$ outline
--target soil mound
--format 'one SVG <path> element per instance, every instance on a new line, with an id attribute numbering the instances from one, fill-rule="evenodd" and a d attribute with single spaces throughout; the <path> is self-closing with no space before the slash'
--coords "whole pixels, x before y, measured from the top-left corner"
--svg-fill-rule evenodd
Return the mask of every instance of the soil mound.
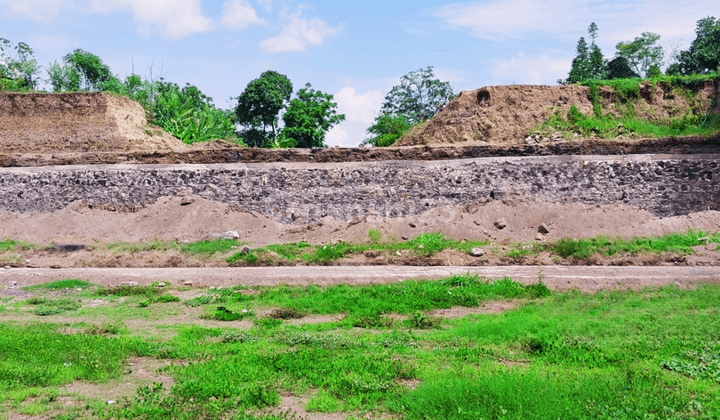
<path id="1" fill-rule="evenodd" d="M 591 90 L 586 86 L 551 86 L 512 85 L 508 86 L 491 86 L 463 92 L 455 99 L 435 118 L 416 127 L 397 142 L 396 146 L 428 145 L 433 146 L 453 144 L 460 146 L 497 145 L 513 145 L 523 141 L 531 129 L 546 121 L 551 114 L 558 113 L 564 116 L 573 104 L 583 114 L 590 116 L 594 113 Z M 720 93 L 720 87 L 717 82 L 707 81 L 693 88 L 694 95 L 688 95 L 679 87 L 665 82 L 641 83 L 632 101 L 637 118 L 652 120 L 681 117 L 690 111 L 705 114 L 720 111 L 716 98 Z M 609 87 L 600 87 L 598 93 L 600 105 L 604 113 L 610 113 L 620 117 L 627 107 L 624 99 Z"/>
<path id="2" fill-rule="evenodd" d="M 134 151 L 151 152 L 158 150 L 184 151 L 188 147 L 158 127 L 149 127 L 142 107 L 130 99 L 97 92 L 50 94 L 42 93 L 0 93 L 0 153 L 76 153 L 94 151 L 130 152 Z"/>

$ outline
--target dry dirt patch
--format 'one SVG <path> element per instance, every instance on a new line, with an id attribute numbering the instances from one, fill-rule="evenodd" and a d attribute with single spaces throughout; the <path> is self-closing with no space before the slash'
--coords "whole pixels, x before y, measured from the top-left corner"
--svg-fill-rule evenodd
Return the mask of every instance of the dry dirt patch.
<path id="1" fill-rule="evenodd" d="M 138 103 L 126 98 L 98 92 L 84 92 L 80 93 L 51 94 L 41 93 L 0 93 L 0 153 L 80 153 L 92 151 L 100 151 L 129 152 L 134 151 L 153 152 L 157 150 L 187 150 L 187 146 L 158 127 L 148 126 L 144 110 Z"/>

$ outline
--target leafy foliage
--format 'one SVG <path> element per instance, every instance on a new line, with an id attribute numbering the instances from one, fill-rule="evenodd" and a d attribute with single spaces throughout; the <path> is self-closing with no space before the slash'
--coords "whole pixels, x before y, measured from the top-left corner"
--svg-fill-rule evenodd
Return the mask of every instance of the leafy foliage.
<path id="1" fill-rule="evenodd" d="M 594 21 L 588 28 L 588 33 L 592 41 L 589 47 L 583 36 L 579 40 L 576 49 L 576 56 L 573 60 L 568 77 L 565 81 L 567 83 L 577 83 L 586 80 L 590 80 L 605 79 L 607 70 L 606 69 L 607 64 L 600 48 L 596 45 L 595 40 L 597 38 L 598 28 Z"/>
<path id="2" fill-rule="evenodd" d="M 390 146 L 398 141 L 403 135 L 409 131 L 412 126 L 404 115 L 381 114 L 375 119 L 375 123 L 367 129 L 367 133 L 374 136 L 365 139 L 362 143 L 372 145 L 378 147 L 383 147 Z"/>
<path id="3" fill-rule="evenodd" d="M 325 135 L 331 127 L 345 120 L 345 114 L 337 114 L 337 105 L 333 100 L 333 95 L 314 90 L 308 82 L 304 88 L 298 89 L 297 98 L 291 100 L 283 116 L 284 123 L 283 136 L 286 142 L 300 148 L 325 147 Z"/>
<path id="4" fill-rule="evenodd" d="M 71 53 L 65 55 L 62 60 L 63 64 L 54 63 L 47 69 L 49 76 L 49 80 L 55 92 L 68 91 L 85 91 L 104 90 L 104 84 L 109 82 L 115 78 L 112 74 L 110 68 L 102 62 L 101 58 L 96 55 L 81 49 L 76 49 Z"/>
<path id="5" fill-rule="evenodd" d="M 697 21 L 696 31 L 696 39 L 692 41 L 691 45 L 687 51 L 681 51 L 678 58 L 678 63 L 672 65 L 667 69 L 668 74 L 705 74 L 720 69 L 720 20 L 713 17 L 707 17 Z"/>
<path id="6" fill-rule="evenodd" d="M 644 77 L 648 77 L 653 72 L 657 73 L 662 63 L 664 52 L 662 47 L 656 44 L 660 37 L 660 35 L 650 32 L 643 32 L 640 37 L 636 37 L 633 41 L 619 42 L 616 46 L 617 52 L 617 56 L 625 58 L 634 72 Z"/>
<path id="7" fill-rule="evenodd" d="M 266 71 L 257 79 L 252 80 L 238 98 L 238 104 L 235 109 L 236 122 L 247 127 L 242 136 L 245 142 L 251 146 L 262 147 L 272 143 L 277 139 L 279 113 L 290 99 L 293 88 L 292 84 L 286 76 L 273 71 Z M 268 126 L 271 131 L 268 133 Z"/>
<path id="8" fill-rule="evenodd" d="M 20 42 L 13 47 L 11 42 L 4 38 L 0 37 L 0 91 L 20 91 L 31 90 L 35 88 L 37 81 L 33 76 L 39 72 L 40 67 L 34 57 L 34 51 L 25 42 Z M 11 50 L 15 51 L 14 55 Z"/>
<path id="9" fill-rule="evenodd" d="M 401 77 L 401 84 L 393 87 L 387 95 L 381 108 L 380 115 L 403 116 L 411 126 L 434 116 L 438 110 L 455 97 L 449 82 L 442 82 L 435 78 L 432 65 L 426 68 L 411 72 Z"/>

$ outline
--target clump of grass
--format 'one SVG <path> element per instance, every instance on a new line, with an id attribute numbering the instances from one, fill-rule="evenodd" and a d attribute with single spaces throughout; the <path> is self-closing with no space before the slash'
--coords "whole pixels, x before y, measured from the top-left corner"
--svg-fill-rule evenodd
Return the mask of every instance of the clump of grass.
<path id="1" fill-rule="evenodd" d="M 19 241 L 10 239 L 5 239 L 0 242 L 0 252 L 5 251 L 23 251 L 42 248 L 38 245 L 34 244 L 23 241 Z"/>
<path id="2" fill-rule="evenodd" d="M 239 312 L 234 312 L 230 310 L 223 306 L 218 306 L 214 312 L 206 318 L 222 321 L 236 321 L 255 316 L 253 311 L 244 310 Z"/>
<path id="3" fill-rule="evenodd" d="M 135 243 L 117 242 L 111 243 L 106 246 L 108 250 L 118 253 L 129 253 L 153 251 L 163 252 L 180 248 L 179 243 L 175 240 L 167 241 L 156 239 L 146 242 Z"/>
<path id="4" fill-rule="evenodd" d="M 80 308 L 81 304 L 77 300 L 69 298 L 55 299 L 33 297 L 26 302 L 31 305 L 37 306 L 34 311 L 35 314 L 39 316 L 46 316 L 59 314 L 68 311 L 74 311 Z"/>
<path id="5" fill-rule="evenodd" d="M 156 286 L 148 285 L 149 286 L 138 285 L 136 286 L 124 285 L 105 288 L 99 288 L 95 293 L 102 296 L 145 296 L 152 297 L 162 293 L 163 289 Z"/>
<path id="6" fill-rule="evenodd" d="M 657 237 L 624 239 L 620 238 L 610 239 L 604 236 L 599 236 L 587 239 L 562 239 L 553 244 L 547 244 L 545 248 L 565 258 L 586 259 L 595 254 L 610 256 L 620 253 L 635 255 L 642 253 L 651 253 L 674 252 L 684 254 L 692 254 L 694 246 L 701 245 L 700 238 L 708 238 L 708 242 L 720 243 L 720 235 L 716 234 L 711 235 L 706 232 L 695 230 L 690 230 L 684 233 L 667 234 L 661 237 Z"/>
<path id="7" fill-rule="evenodd" d="M 125 324 L 121 321 L 117 321 L 113 322 L 104 322 L 100 324 L 94 324 L 89 326 L 84 329 L 84 334 L 93 335 L 114 335 L 119 334 L 121 329 L 125 328 Z"/>
<path id="8" fill-rule="evenodd" d="M 304 317 L 305 313 L 294 308 L 279 308 L 273 310 L 268 316 L 275 319 L 281 319 L 285 320 L 290 319 L 299 319 Z"/>
<path id="9" fill-rule="evenodd" d="M 235 239 L 219 238 L 221 239 L 210 239 L 192 243 L 181 246 L 181 251 L 186 253 L 195 254 L 214 255 L 212 254 L 227 252 L 233 248 L 238 246 L 239 242 Z"/>
<path id="10" fill-rule="evenodd" d="M 29 286 L 24 287 L 23 290 L 27 291 L 50 290 L 59 290 L 81 288 L 85 289 L 89 287 L 90 283 L 86 281 L 77 279 L 65 279 L 67 280 L 62 280 L 41 284 Z"/>
<path id="11" fill-rule="evenodd" d="M 411 251 L 411 255 L 429 257 L 446 249 L 452 248 L 468 254 L 473 247 L 488 245 L 490 241 L 455 241 L 447 238 L 441 233 L 434 232 L 424 233 L 408 241 L 380 243 L 381 235 L 380 231 L 370 230 L 368 234 L 371 242 L 367 244 L 355 244 L 344 242 L 314 246 L 304 242 L 275 245 L 254 249 L 247 254 L 238 252 L 225 260 L 231 265 L 253 265 L 257 264 L 276 265 L 280 259 L 290 262 L 302 262 L 308 264 L 327 264 L 347 256 L 360 254 L 369 250 L 386 252 L 392 255 L 397 251 Z"/>

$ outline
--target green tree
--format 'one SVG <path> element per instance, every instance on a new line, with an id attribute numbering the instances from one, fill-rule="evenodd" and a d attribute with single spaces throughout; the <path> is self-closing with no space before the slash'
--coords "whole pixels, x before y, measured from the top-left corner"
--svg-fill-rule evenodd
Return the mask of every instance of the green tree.
<path id="1" fill-rule="evenodd" d="M 20 42 L 13 47 L 9 40 L 0 37 L 0 83 L 6 86 L 7 90 L 33 90 L 36 86 L 38 80 L 33 77 L 39 72 L 40 68 L 34 56 L 34 51 L 25 42 Z M 15 53 L 11 53 L 14 49 Z"/>
<path id="2" fill-rule="evenodd" d="M 109 67 L 102 62 L 101 58 L 96 55 L 81 49 L 76 49 L 71 53 L 65 55 L 62 60 L 63 64 L 61 65 L 55 62 L 48 68 L 49 81 L 55 92 L 66 91 L 103 91 L 108 83 L 113 84 L 117 83 Z"/>
<path id="3" fill-rule="evenodd" d="M 576 48 L 576 56 L 572 61 L 571 68 L 568 77 L 565 81 L 567 83 L 577 83 L 588 79 L 590 75 L 590 59 L 588 47 L 584 37 L 579 38 Z"/>
<path id="4" fill-rule="evenodd" d="M 607 71 L 606 75 L 607 79 L 632 78 L 636 78 L 640 76 L 632 70 L 627 59 L 625 57 L 621 57 L 617 56 L 612 60 L 607 63 Z"/>
<path id="5" fill-rule="evenodd" d="M 155 82 L 152 88 L 153 94 L 146 107 L 146 111 L 150 114 L 150 119 L 171 134 L 185 143 L 189 144 L 217 139 L 235 139 L 234 125 L 231 112 L 222 110 L 215 107 L 211 98 L 205 95 L 196 87 L 188 83 L 182 89 L 176 84 L 160 80 Z M 149 85 L 144 89 L 138 88 L 137 94 L 147 95 L 141 90 L 151 90 Z M 133 85 L 132 79 L 128 84 L 126 79 L 126 84 Z"/>
<path id="6" fill-rule="evenodd" d="M 411 126 L 408 122 L 406 117 L 402 115 L 381 114 L 375 119 L 375 123 L 367 129 L 367 133 L 373 135 L 362 142 L 368 144 L 378 147 L 383 147 L 390 146 L 395 143 L 407 132 L 410 130 Z"/>
<path id="7" fill-rule="evenodd" d="M 337 114 L 337 105 L 333 100 L 333 95 L 324 93 L 312 89 L 308 82 L 304 88 L 298 89 L 297 98 L 291 100 L 283 116 L 284 128 L 282 134 L 284 145 L 303 148 L 318 147 L 325 147 L 325 135 L 331 127 L 345 120 L 345 114 Z"/>
<path id="8" fill-rule="evenodd" d="M 589 47 L 584 37 L 579 38 L 576 48 L 576 56 L 572 62 L 571 69 L 565 83 L 577 83 L 586 80 L 598 80 L 606 78 L 607 72 L 607 63 L 600 48 L 595 42 L 598 36 L 598 27 L 594 21 L 588 26 L 588 35 L 592 41 Z"/>
<path id="9" fill-rule="evenodd" d="M 249 145 L 261 147 L 276 141 L 278 128 L 279 114 L 289 100 L 293 90 L 292 84 L 286 76 L 273 71 L 265 71 L 258 79 L 252 80 L 238 98 L 238 104 L 235 109 L 236 122 L 246 127 L 245 133 L 246 141 Z"/>
<path id="10" fill-rule="evenodd" d="M 668 69 L 668 74 L 703 74 L 720 69 L 720 20 L 713 17 L 707 17 L 697 21 L 696 31 L 696 39 L 692 41 L 691 45 L 687 51 L 681 51 L 676 64 L 670 66 Z"/>
<path id="11" fill-rule="evenodd" d="M 381 115 L 403 116 L 411 126 L 421 121 L 431 118 L 437 111 L 455 97 L 449 82 L 443 82 L 434 78 L 433 67 L 429 66 L 425 69 L 420 69 L 402 76 L 400 84 L 393 87 L 386 97 L 381 109 Z"/>
<path id="12" fill-rule="evenodd" d="M 621 42 L 616 45 L 617 50 L 616 55 L 625 58 L 635 73 L 639 74 L 643 77 L 647 77 L 653 66 L 659 69 L 662 64 L 664 53 L 663 48 L 656 44 L 661 35 L 649 32 L 643 32 L 640 37 L 636 37 L 633 41 Z"/>

